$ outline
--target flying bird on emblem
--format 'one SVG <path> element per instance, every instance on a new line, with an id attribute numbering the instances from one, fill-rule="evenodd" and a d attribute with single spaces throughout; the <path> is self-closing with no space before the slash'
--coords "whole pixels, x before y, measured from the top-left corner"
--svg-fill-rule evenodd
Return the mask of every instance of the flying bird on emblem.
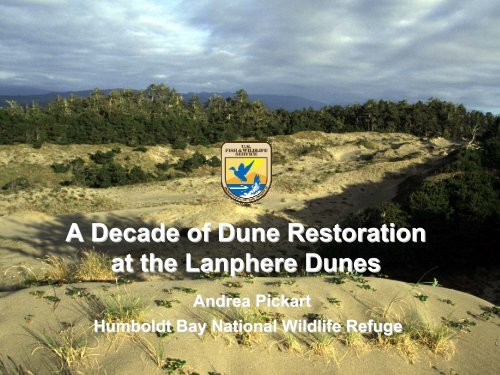
<path id="1" fill-rule="evenodd" d="M 246 175 L 247 175 L 251 168 L 254 162 L 254 159 L 251 163 L 246 166 L 242 163 L 239 165 L 237 170 L 235 167 L 230 167 L 229 169 L 233 171 L 234 175 L 240 179 L 240 181 L 247 181 Z"/>

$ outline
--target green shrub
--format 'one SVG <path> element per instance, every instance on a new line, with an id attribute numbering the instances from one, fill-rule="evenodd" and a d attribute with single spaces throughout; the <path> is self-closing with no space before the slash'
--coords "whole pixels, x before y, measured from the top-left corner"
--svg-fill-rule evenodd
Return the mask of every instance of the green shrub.
<path id="1" fill-rule="evenodd" d="M 120 185 L 124 185 L 128 182 L 127 170 L 121 165 L 112 162 L 102 165 L 90 166 L 86 166 L 77 172 L 74 170 L 74 180 L 76 184 L 96 188 L 105 188 Z"/>
<path id="2" fill-rule="evenodd" d="M 482 162 L 481 153 L 477 150 L 470 150 L 462 149 L 456 153 L 454 160 L 443 168 L 443 172 L 455 172 L 459 171 L 464 172 L 475 171 L 482 167 Z"/>
<path id="3" fill-rule="evenodd" d="M 35 149 L 40 149 L 43 145 L 44 141 L 40 140 L 36 140 L 38 141 L 34 141 L 32 147 Z"/>
<path id="4" fill-rule="evenodd" d="M 353 227 L 379 227 L 384 224 L 394 223 L 398 227 L 407 227 L 409 216 L 398 204 L 391 202 L 387 202 L 379 207 L 373 208 L 368 208 L 356 214 L 350 216 L 346 221 L 346 225 Z"/>
<path id="5" fill-rule="evenodd" d="M 205 156 L 198 152 L 197 151 L 194 155 L 189 158 L 184 160 L 178 164 L 178 169 L 188 172 L 192 171 L 192 170 L 201 166 L 206 163 L 207 160 L 206 160 Z"/>
<path id="6" fill-rule="evenodd" d="M 172 148 L 175 149 L 179 149 L 184 150 L 187 146 L 188 143 L 183 139 L 179 139 L 181 138 L 177 139 L 172 143 Z"/>
<path id="7" fill-rule="evenodd" d="M 73 168 L 77 168 L 83 166 L 85 163 L 83 159 L 78 157 L 78 158 L 73 159 L 70 163 L 72 167 Z"/>
<path id="8" fill-rule="evenodd" d="M 394 278 L 409 281 L 418 280 L 431 269 L 434 276 L 439 277 L 460 274 L 472 264 L 478 267 L 490 267 L 495 263 L 497 255 L 494 251 L 500 223 L 499 179 L 495 170 L 491 170 L 488 165 L 494 158 L 496 146 L 492 145 L 491 149 L 469 150 L 463 149 L 450 155 L 446 165 L 433 171 L 438 178 L 432 178 L 413 184 L 409 196 L 399 196 L 400 206 L 393 203 L 384 204 L 381 208 L 368 208 L 350 217 L 341 224 L 345 227 L 379 227 L 384 223 L 394 222 L 398 227 L 415 228 L 424 228 L 427 232 L 426 242 L 412 243 L 374 243 L 368 247 L 361 243 L 325 245 L 320 252 L 328 256 L 334 254 L 338 257 L 348 256 L 354 258 L 376 253 L 384 267 L 384 273 Z M 458 280 L 453 287 L 462 288 L 465 286 Z"/>
<path id="9" fill-rule="evenodd" d="M 473 172 L 468 172 L 437 182 L 426 182 L 421 188 L 410 195 L 409 200 L 409 206 L 412 216 L 419 222 L 424 222 L 428 223 L 433 222 L 442 224 L 443 219 L 445 221 L 476 223 L 498 216 L 500 211 L 500 205 L 498 197 L 498 192 L 495 191 L 494 182 L 490 174 L 482 170 L 478 170 Z"/>
<path id="10" fill-rule="evenodd" d="M 453 207 L 450 206 L 449 198 L 445 183 L 425 182 L 422 188 L 409 195 L 409 207 L 412 214 L 417 220 L 434 221 L 448 220 L 454 212 Z"/>
<path id="11" fill-rule="evenodd" d="M 128 181 L 127 183 L 133 184 L 137 183 L 146 182 L 150 181 L 153 177 L 148 173 L 144 171 L 138 166 L 134 166 L 128 173 L 127 178 L 128 176 Z"/>
<path id="12" fill-rule="evenodd" d="M 115 155 L 115 152 L 112 150 L 105 152 L 99 150 L 95 153 L 90 155 L 90 159 L 96 163 L 97 164 L 105 164 L 111 162 Z"/>
<path id="13" fill-rule="evenodd" d="M 15 192 L 21 190 L 27 189 L 31 186 L 28 180 L 24 177 L 19 177 L 2 186 L 2 190 L 11 192 Z"/>
<path id="14" fill-rule="evenodd" d="M 213 158 L 208 159 L 206 163 L 210 166 L 213 167 L 220 167 L 221 165 L 221 160 L 216 156 L 211 157 Z"/>
<path id="15" fill-rule="evenodd" d="M 64 173 L 68 172 L 71 168 L 71 164 L 60 163 L 56 163 L 51 165 L 52 170 L 56 173 Z"/>
<path id="16" fill-rule="evenodd" d="M 73 171 L 75 184 L 95 188 L 105 188 L 151 181 L 153 177 L 138 166 L 134 166 L 132 169 L 128 170 L 122 165 L 113 162 L 109 162 L 101 165 L 87 165 Z"/>
<path id="17" fill-rule="evenodd" d="M 500 168 L 500 138 L 492 138 L 485 141 L 482 145 L 483 148 L 482 157 L 483 164 L 488 167 L 495 168 Z"/>
<path id="18" fill-rule="evenodd" d="M 159 170 L 164 171 L 168 170 L 170 168 L 170 164 L 166 161 L 162 163 L 157 163 L 156 166 Z"/>
<path id="19" fill-rule="evenodd" d="M 133 151 L 141 152 L 145 153 L 149 150 L 144 146 L 138 146 L 134 148 Z"/>

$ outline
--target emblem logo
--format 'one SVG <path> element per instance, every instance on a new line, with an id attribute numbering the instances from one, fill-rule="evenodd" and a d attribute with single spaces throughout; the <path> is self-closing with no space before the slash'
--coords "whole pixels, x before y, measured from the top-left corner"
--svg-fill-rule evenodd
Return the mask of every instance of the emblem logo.
<path id="1" fill-rule="evenodd" d="M 263 198 L 271 186 L 272 172 L 271 164 L 272 154 L 271 145 L 265 142 L 229 142 L 223 144 L 221 151 L 222 187 L 226 194 L 232 199 L 240 203 L 252 203 Z"/>

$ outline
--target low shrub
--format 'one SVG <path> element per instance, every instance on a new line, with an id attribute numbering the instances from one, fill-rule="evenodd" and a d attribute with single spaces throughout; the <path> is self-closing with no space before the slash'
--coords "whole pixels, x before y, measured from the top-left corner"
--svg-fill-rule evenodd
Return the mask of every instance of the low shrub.
<path id="1" fill-rule="evenodd" d="M 189 172 L 203 165 L 204 164 L 206 164 L 207 160 L 204 155 L 198 152 L 196 152 L 189 158 L 182 161 L 178 163 L 178 168 L 179 170 Z"/>
<path id="2" fill-rule="evenodd" d="M 170 164 L 166 161 L 162 163 L 158 163 L 155 165 L 159 170 L 164 171 L 168 170 L 170 168 Z"/>
<path id="3" fill-rule="evenodd" d="M 209 166 L 214 167 L 220 167 L 221 165 L 221 161 L 217 156 L 213 156 L 213 157 L 207 160 L 206 162 Z"/>
<path id="4" fill-rule="evenodd" d="M 44 142 L 41 140 L 36 140 L 38 141 L 34 141 L 32 147 L 35 149 L 40 149 L 43 145 Z"/>
<path id="5" fill-rule="evenodd" d="M 109 162 L 101 165 L 88 165 L 77 170 L 73 170 L 75 184 L 95 188 L 106 188 L 114 186 L 119 186 L 151 181 L 154 177 L 152 175 L 146 172 L 139 166 L 135 166 L 128 170 L 122 165 L 113 162 Z"/>
<path id="6" fill-rule="evenodd" d="M 187 146 L 188 143 L 183 139 L 176 139 L 172 144 L 172 149 L 179 149 L 184 150 Z"/>
<path id="7" fill-rule="evenodd" d="M 90 159 L 96 163 L 97 164 L 105 164 L 111 162 L 116 154 L 115 149 L 105 152 L 100 151 L 100 150 L 96 151 L 96 153 L 92 154 L 89 155 Z"/>
<path id="8" fill-rule="evenodd" d="M 56 173 L 64 173 L 68 172 L 71 168 L 71 164 L 60 163 L 56 163 L 51 165 L 52 170 Z"/>
<path id="9" fill-rule="evenodd" d="M 24 190 L 30 187 L 31 185 L 29 181 L 24 177 L 19 177 L 2 186 L 2 190 L 10 192 L 16 192 L 20 190 Z"/>
<path id="10" fill-rule="evenodd" d="M 145 153 L 149 150 L 144 146 L 138 146 L 134 148 L 133 151 L 141 152 Z"/>

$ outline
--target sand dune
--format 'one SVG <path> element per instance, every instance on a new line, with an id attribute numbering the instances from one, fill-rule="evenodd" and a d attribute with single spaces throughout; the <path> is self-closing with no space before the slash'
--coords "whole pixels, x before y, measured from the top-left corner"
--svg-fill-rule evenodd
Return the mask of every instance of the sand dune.
<path id="1" fill-rule="evenodd" d="M 0 146 L 0 160 L 3 164 L 2 182 L 16 173 L 43 171 L 47 177 L 31 176 L 38 185 L 32 190 L 3 195 L 0 204 L 0 352 L 4 361 L 9 355 L 15 363 L 42 373 L 70 368 L 76 373 L 166 373 L 153 363 L 155 355 L 162 349 L 162 367 L 167 357 L 186 361 L 169 363 L 182 366 L 186 373 L 261 374 L 347 373 L 450 374 L 497 374 L 499 321 L 490 303 L 468 294 L 440 287 L 418 286 L 380 278 L 347 279 L 342 283 L 332 283 L 331 277 L 299 277 L 295 279 L 243 278 L 216 280 L 196 280 L 182 272 L 171 275 L 136 275 L 141 282 L 117 286 L 112 283 L 83 283 L 59 286 L 40 286 L 15 291 L 21 282 L 18 271 L 40 268 L 40 257 L 57 256 L 65 260 L 74 259 L 91 244 L 64 243 L 71 222 L 78 222 L 86 234 L 92 222 L 103 222 L 111 226 L 151 226 L 161 223 L 182 228 L 227 222 L 235 225 L 285 228 L 291 220 L 313 226 L 332 226 L 348 214 L 394 198 L 400 183 L 410 176 L 422 173 L 441 161 L 456 145 L 444 139 L 422 139 L 406 134 L 354 133 L 342 134 L 304 132 L 293 135 L 273 137 L 273 186 L 264 200 L 250 206 L 236 205 L 221 191 L 219 169 L 203 167 L 184 177 L 167 181 L 99 190 L 76 187 L 57 187 L 61 177 L 53 174 L 49 167 L 53 162 L 87 157 L 88 153 L 117 146 L 66 146 L 46 145 L 35 151 L 27 146 Z M 313 307 L 293 309 L 267 309 L 258 316 L 292 319 L 304 319 L 304 315 L 337 320 L 372 318 L 399 321 L 411 328 L 419 324 L 428 330 L 394 340 L 380 340 L 371 335 L 347 337 L 342 335 L 320 336 L 307 334 L 290 337 L 280 332 L 240 338 L 235 334 L 206 334 L 178 333 L 159 339 L 155 334 L 119 335 L 92 334 L 89 330 L 96 301 L 121 295 L 129 301 L 137 297 L 145 307 L 142 319 L 185 319 L 200 323 L 222 315 L 219 310 L 192 307 L 197 293 L 207 297 L 217 297 L 222 294 L 252 298 L 258 293 L 291 296 L 311 295 Z M 195 259 L 208 256 L 238 256 L 248 251 L 257 256 L 278 254 L 299 257 L 305 252 L 303 247 L 288 243 L 271 248 L 250 244 L 184 243 L 152 246 L 115 244 L 96 245 L 94 249 L 113 255 L 155 253 L 159 255 L 181 257 L 189 250 Z M 198 151 L 209 157 L 219 154 L 219 148 L 198 146 L 179 151 L 161 146 L 150 147 L 146 153 L 137 153 L 123 145 L 120 161 L 139 164 L 146 170 L 154 170 L 155 164 L 165 161 L 174 163 Z M 71 334 L 77 334 L 86 348 L 80 359 L 63 366 L 55 353 L 41 345 L 42 333 L 59 341 Z M 226 309 L 226 314 L 235 314 L 234 310 Z M 156 301 L 167 301 L 160 307 Z"/>
<path id="2" fill-rule="evenodd" d="M 56 337 L 61 332 L 84 333 L 89 348 L 88 357 L 81 364 L 87 368 L 101 368 L 102 373 L 161 373 L 141 341 L 163 349 L 165 357 L 186 360 L 185 369 L 205 374 L 210 371 L 226 374 L 301 374 L 308 373 L 329 374 L 334 373 L 357 374 L 371 372 L 379 373 L 422 374 L 432 373 L 497 374 L 499 318 L 494 316 L 485 321 L 480 315 L 493 306 L 484 300 L 456 291 L 438 287 L 412 285 L 384 279 L 367 278 L 365 285 L 373 289 L 362 289 L 357 282 L 351 281 L 338 285 L 328 282 L 328 277 L 308 277 L 292 279 L 260 278 L 252 280 L 242 279 L 143 282 L 119 287 L 100 283 L 85 283 L 57 288 L 41 287 L 18 291 L 3 297 L 0 321 L 0 353 L 8 355 L 29 368 L 30 364 L 39 370 L 58 366 L 58 359 L 50 350 L 40 349 L 31 354 L 39 343 L 24 327 L 34 332 Z M 93 322 L 86 309 L 85 297 L 67 295 L 73 286 L 104 299 L 114 293 L 137 298 L 148 307 L 142 320 L 147 321 L 164 319 L 171 320 L 205 321 L 218 318 L 217 310 L 208 308 L 192 308 L 197 294 L 207 297 L 218 297 L 223 293 L 238 292 L 243 297 L 252 297 L 257 294 L 273 292 L 286 295 L 312 295 L 312 308 L 264 308 L 265 311 L 283 314 L 279 319 L 304 319 L 305 314 L 319 314 L 326 319 L 343 322 L 347 319 L 365 321 L 385 311 L 387 321 L 400 321 L 407 326 L 423 321 L 431 327 L 443 327 L 443 318 L 451 325 L 458 324 L 466 319 L 469 323 L 460 328 L 449 328 L 441 349 L 410 342 L 390 344 L 383 344 L 367 335 L 347 345 L 340 335 L 333 335 L 327 351 L 317 350 L 318 338 L 311 334 L 297 334 L 290 349 L 282 332 L 253 336 L 248 344 L 238 344 L 238 336 L 233 333 L 214 334 L 206 333 L 200 337 L 193 333 L 177 332 L 166 338 L 158 338 L 155 333 L 134 334 L 94 334 L 89 329 Z M 155 305 L 155 300 L 174 300 L 171 308 Z M 227 281 L 241 282 L 242 288 L 228 288 Z M 49 301 L 46 296 L 56 296 L 61 299 L 56 303 Z M 191 294 L 173 288 L 189 288 L 196 291 Z M 424 302 L 414 297 L 421 294 L 429 298 Z M 339 301 L 337 305 L 328 302 L 333 298 Z M 34 291 L 44 296 L 33 295 Z"/>

